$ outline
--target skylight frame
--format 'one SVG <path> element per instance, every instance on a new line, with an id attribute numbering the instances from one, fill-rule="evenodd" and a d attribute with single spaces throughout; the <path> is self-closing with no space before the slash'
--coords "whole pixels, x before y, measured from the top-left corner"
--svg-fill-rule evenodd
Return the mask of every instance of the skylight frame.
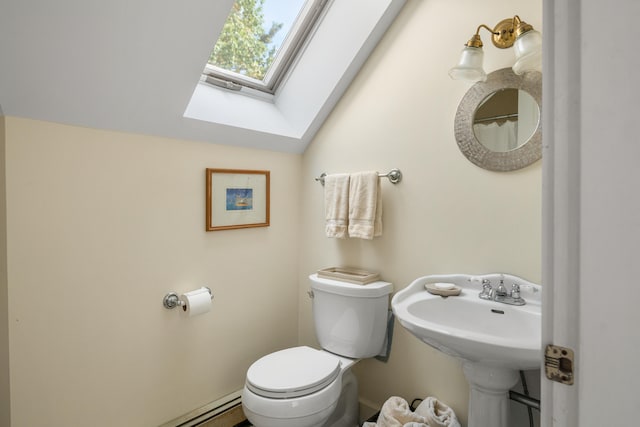
<path id="1" fill-rule="evenodd" d="M 308 0 L 304 5 L 279 49 L 263 80 L 260 80 L 224 69 L 207 63 L 203 72 L 201 80 L 212 85 L 235 91 L 241 91 L 248 88 L 248 94 L 253 94 L 257 91 L 264 94 L 273 95 L 291 70 L 301 52 L 318 24 L 326 6 L 331 0 Z"/>

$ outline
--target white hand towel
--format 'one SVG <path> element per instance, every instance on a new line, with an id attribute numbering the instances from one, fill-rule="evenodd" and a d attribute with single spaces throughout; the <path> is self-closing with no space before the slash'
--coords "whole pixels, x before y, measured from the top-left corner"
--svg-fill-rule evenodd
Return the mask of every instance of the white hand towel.
<path id="1" fill-rule="evenodd" d="M 376 423 L 365 423 L 364 426 L 374 427 L 429 427 L 425 422 L 425 418 L 412 412 L 407 401 L 400 397 L 394 396 L 388 399 L 383 405 Z"/>
<path id="2" fill-rule="evenodd" d="M 348 233 L 350 237 L 360 238 L 369 240 L 382 235 L 382 196 L 380 188 L 380 180 L 377 172 L 363 172 L 351 174 L 349 189 L 349 214 Z"/>
<path id="3" fill-rule="evenodd" d="M 349 196 L 350 174 L 331 174 L 324 177 L 325 213 L 326 225 L 325 230 L 327 237 L 346 238 L 348 229 Z"/>
<path id="4" fill-rule="evenodd" d="M 416 408 L 415 413 L 425 418 L 427 424 L 431 427 L 460 427 L 460 424 L 453 410 L 445 404 L 432 397 L 428 397 Z"/>

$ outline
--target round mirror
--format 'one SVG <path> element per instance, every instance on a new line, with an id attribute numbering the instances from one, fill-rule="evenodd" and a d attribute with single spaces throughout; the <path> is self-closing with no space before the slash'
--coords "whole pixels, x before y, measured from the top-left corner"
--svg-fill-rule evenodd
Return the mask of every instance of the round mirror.
<path id="1" fill-rule="evenodd" d="M 508 171 L 522 168 L 540 159 L 542 154 L 541 137 L 541 73 L 527 73 L 521 76 L 515 75 L 509 67 L 489 74 L 486 81 L 476 83 L 463 98 L 458 108 L 455 123 L 456 140 L 460 149 L 467 158 L 475 164 L 486 169 L 496 171 Z"/>

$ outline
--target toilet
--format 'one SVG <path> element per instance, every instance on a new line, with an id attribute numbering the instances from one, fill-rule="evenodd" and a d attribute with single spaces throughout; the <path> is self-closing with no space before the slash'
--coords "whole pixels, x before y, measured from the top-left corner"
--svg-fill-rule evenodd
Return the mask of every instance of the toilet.
<path id="1" fill-rule="evenodd" d="M 357 381 L 350 368 L 360 359 L 373 357 L 380 354 L 385 350 L 387 334 L 389 296 L 392 291 L 391 283 L 380 281 L 362 285 L 322 278 L 313 273 L 310 277 L 313 313 L 316 335 L 322 350 L 304 346 L 289 348 L 266 355 L 252 364 L 248 370 L 242 396 L 242 405 L 246 417 L 256 427 L 357 427 L 359 422 Z"/>

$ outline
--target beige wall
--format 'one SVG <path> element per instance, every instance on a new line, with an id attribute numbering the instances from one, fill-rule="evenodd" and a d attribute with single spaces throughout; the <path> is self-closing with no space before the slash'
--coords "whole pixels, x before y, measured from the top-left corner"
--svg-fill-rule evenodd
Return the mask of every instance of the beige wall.
<path id="1" fill-rule="evenodd" d="M 479 23 L 493 24 L 516 13 L 537 28 L 541 26 L 540 0 L 487 0 L 480 5 L 472 0 L 410 0 L 303 157 L 285 154 L 95 130 L 9 117 L 0 136 L 6 158 L 6 241 L 8 272 L 0 281 L 0 317 L 0 404 L 8 405 L 6 380 L 1 376 L 10 363 L 12 427 L 87 425 L 157 425 L 242 387 L 247 366 L 266 352 L 298 343 L 315 344 L 305 276 L 321 267 L 350 264 L 378 271 L 399 290 L 421 275 L 457 272 L 479 273 L 504 271 L 540 282 L 540 225 L 541 163 L 513 173 L 494 173 L 477 168 L 462 156 L 453 137 L 453 120 L 458 103 L 469 86 L 449 79 L 446 73 Z M 458 362 L 425 346 L 397 325 L 390 362 L 363 361 L 356 367 L 362 400 L 378 406 L 391 394 L 411 398 L 433 395 L 449 403 L 466 423 L 467 387 Z M 326 239 L 324 235 L 322 187 L 312 179 L 320 173 L 376 169 L 385 172 L 399 166 L 406 177 L 397 187 L 383 180 L 385 236 L 372 241 Z M 204 169 L 208 167 L 272 170 L 271 227 L 204 233 Z M 209 284 L 215 295 L 213 312 L 191 319 L 161 307 L 161 299 L 168 290 L 185 291 Z M 497 51 L 484 33 L 487 71 L 510 65 L 513 51 Z"/>
<path id="2" fill-rule="evenodd" d="M 299 203 L 300 156 L 104 131 L 6 117 L 8 265 L 12 426 L 151 426 L 165 422 L 242 387 L 247 366 L 263 354 L 297 343 L 297 286 Z M 207 167 L 271 170 L 271 227 L 205 233 L 205 171 Z M 210 286 L 215 296 L 212 312 L 193 318 L 162 308 L 162 297 L 169 291 L 185 292 L 204 285 Z M 7 365 L 0 357 L 0 369 Z"/>
<path id="3" fill-rule="evenodd" d="M 536 28 L 541 29 L 542 6 L 540 1 L 522 0 L 452 1 L 444 0 L 410 0 L 304 155 L 301 193 L 303 241 L 300 268 L 300 342 L 315 344 L 305 276 L 319 268 L 337 265 L 352 265 L 378 271 L 399 290 L 418 277 L 429 274 L 508 272 L 539 283 L 541 274 L 541 162 L 516 172 L 498 173 L 482 170 L 471 163 L 458 151 L 453 132 L 453 122 L 458 103 L 469 86 L 449 79 L 446 71 L 456 63 L 461 48 L 481 22 L 491 25 L 516 13 Z M 373 360 L 363 362 L 356 368 L 362 400 L 379 405 L 391 395 L 399 395 L 409 399 L 433 395 L 449 403 L 466 423 L 468 390 L 459 362 L 428 347 L 407 333 L 397 323 L 390 361 L 386 364 Z M 312 179 L 322 173 L 374 170 L 386 172 L 395 166 L 404 172 L 404 181 L 395 186 L 383 179 L 384 207 L 384 236 L 373 241 L 327 239 L 324 235 L 322 187 Z M 491 44 L 487 33 L 482 33 L 485 44 L 485 68 L 489 71 L 512 65 L 513 50 L 500 51 Z"/>
<path id="4" fill-rule="evenodd" d="M 7 279 L 7 266 L 6 229 L 6 200 L 5 157 L 5 119 L 0 108 L 0 427 L 10 427 L 10 400 L 9 377 L 9 345 L 8 322 Z"/>

